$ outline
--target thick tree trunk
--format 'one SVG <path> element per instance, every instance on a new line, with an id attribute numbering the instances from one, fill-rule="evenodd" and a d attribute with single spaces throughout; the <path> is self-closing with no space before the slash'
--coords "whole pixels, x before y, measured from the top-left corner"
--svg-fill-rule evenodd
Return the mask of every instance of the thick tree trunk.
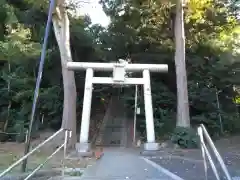
<path id="1" fill-rule="evenodd" d="M 7 113 L 7 117 L 5 122 L 3 131 L 6 132 L 8 127 L 10 116 L 11 104 L 11 100 L 9 100 L 9 101 Z M 8 82 L 8 91 L 9 99 L 10 99 L 11 84 L 11 81 L 9 77 Z M 8 63 L 8 67 L 9 75 L 11 72 L 11 65 L 9 61 Z"/>
<path id="2" fill-rule="evenodd" d="M 68 17 L 67 13 L 64 7 L 62 6 L 60 7 L 56 7 L 57 11 L 59 12 L 58 16 L 54 15 L 53 18 L 53 23 L 55 35 L 56 37 L 60 52 L 62 68 L 63 83 L 64 89 L 64 98 L 63 111 L 62 124 L 62 128 L 72 130 L 72 137 L 70 141 L 70 146 L 74 146 L 77 140 L 76 129 L 76 87 L 74 73 L 73 71 L 67 71 L 66 66 L 67 62 L 71 62 L 72 58 L 70 46 L 69 20 Z"/>
<path id="3" fill-rule="evenodd" d="M 176 74 L 177 84 L 177 121 L 176 125 L 178 126 L 185 127 L 190 127 L 189 106 L 188 98 L 187 81 L 187 77 L 185 59 L 185 39 L 184 26 L 183 5 L 183 1 L 181 0 L 177 0 L 176 3 L 176 9 L 175 30 L 175 42 L 176 46 L 175 59 Z"/>

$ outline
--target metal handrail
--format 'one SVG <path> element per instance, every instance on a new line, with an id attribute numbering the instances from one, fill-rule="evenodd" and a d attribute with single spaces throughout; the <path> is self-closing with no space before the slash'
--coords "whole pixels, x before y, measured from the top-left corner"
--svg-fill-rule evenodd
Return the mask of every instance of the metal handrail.
<path id="1" fill-rule="evenodd" d="M 229 173 L 225 164 L 222 158 L 214 144 L 211 138 L 204 125 L 202 123 L 198 128 L 198 134 L 200 138 L 201 149 L 204 162 L 205 176 L 207 180 L 207 168 L 206 155 L 209 161 L 215 176 L 217 180 L 220 180 L 220 177 L 217 171 L 217 169 L 212 159 L 211 154 L 210 154 L 204 140 L 205 138 L 207 142 L 212 150 L 218 161 L 227 179 L 228 180 L 232 180 L 232 178 Z"/>
<path id="2" fill-rule="evenodd" d="M 4 176 L 15 167 L 20 164 L 20 163 L 31 155 L 35 152 L 40 148 L 53 139 L 62 132 L 65 130 L 63 129 L 61 129 L 59 130 L 43 142 L 38 145 L 38 146 L 33 149 L 28 153 L 22 157 L 14 163 L 11 165 L 5 170 L 1 173 L 0 174 L 0 178 Z M 68 140 L 69 137 L 71 137 L 71 131 L 67 131 L 66 129 L 65 134 L 65 136 L 64 143 L 60 145 L 60 147 L 55 150 L 51 155 L 47 157 L 45 161 L 36 167 L 24 180 L 28 180 L 30 178 L 39 170 L 50 160 L 53 156 L 63 148 L 64 148 L 64 159 L 66 156 L 66 152 Z M 64 172 L 61 173 L 64 175 Z"/>

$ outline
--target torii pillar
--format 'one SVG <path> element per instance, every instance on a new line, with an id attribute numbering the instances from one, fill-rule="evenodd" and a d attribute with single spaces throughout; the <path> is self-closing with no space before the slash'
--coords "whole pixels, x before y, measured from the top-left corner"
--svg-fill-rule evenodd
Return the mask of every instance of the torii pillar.
<path id="1" fill-rule="evenodd" d="M 150 72 L 168 72 L 168 65 L 162 64 L 139 64 L 117 63 L 98 63 L 76 62 L 68 62 L 67 65 L 68 70 L 73 70 L 71 71 L 80 70 L 86 70 L 85 88 L 84 95 L 82 115 L 81 128 L 79 142 L 76 146 L 77 151 L 80 153 L 85 153 L 90 151 L 89 134 L 90 117 L 92 96 L 92 92 L 93 84 L 109 84 L 132 85 L 144 85 L 144 95 L 145 113 L 146 123 L 147 141 L 144 145 L 144 150 L 148 151 L 159 150 L 159 144 L 155 140 L 154 120 L 153 115 L 152 100 L 151 89 L 150 76 Z M 94 77 L 94 71 L 113 71 L 113 77 Z M 129 78 L 125 76 L 126 72 L 142 72 L 142 78 Z M 125 62 L 124 60 L 120 62 Z"/>

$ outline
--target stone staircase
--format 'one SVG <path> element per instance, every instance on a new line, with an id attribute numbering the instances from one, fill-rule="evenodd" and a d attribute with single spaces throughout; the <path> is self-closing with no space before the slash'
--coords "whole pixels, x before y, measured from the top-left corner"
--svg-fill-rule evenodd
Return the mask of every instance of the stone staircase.
<path id="1" fill-rule="evenodd" d="M 102 124 L 100 130 L 98 137 L 96 141 L 96 146 L 126 146 L 127 142 L 127 134 L 126 122 L 124 106 L 122 102 L 117 98 L 119 97 L 112 97 L 112 98 Z"/>
<path id="2" fill-rule="evenodd" d="M 103 142 L 104 130 L 108 121 L 108 120 L 112 118 L 112 111 L 111 113 L 113 104 L 113 99 L 112 97 L 109 103 L 108 108 L 102 121 L 101 126 L 99 130 L 99 134 L 98 132 L 95 142 L 96 147 L 97 146 L 101 146 L 102 142 Z"/>
<path id="3" fill-rule="evenodd" d="M 96 109 L 94 113 L 95 113 L 94 119 L 90 119 L 95 121 L 90 125 L 90 127 L 91 133 L 89 138 L 90 138 L 91 143 L 94 144 L 95 144 L 96 141 L 99 135 L 100 130 L 104 121 L 104 119 L 106 115 L 107 112 L 105 112 L 107 111 L 103 112 L 103 109 L 99 109 L 101 108 L 97 109 Z"/>

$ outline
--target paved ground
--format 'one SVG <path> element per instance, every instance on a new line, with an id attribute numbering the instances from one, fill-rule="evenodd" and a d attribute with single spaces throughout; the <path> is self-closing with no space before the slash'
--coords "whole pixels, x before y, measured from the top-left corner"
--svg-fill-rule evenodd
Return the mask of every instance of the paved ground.
<path id="1" fill-rule="evenodd" d="M 178 177 L 172 178 L 171 173 L 167 172 L 167 174 L 162 171 L 161 167 L 155 167 L 149 163 L 142 159 L 136 151 L 123 148 L 111 148 L 104 151 L 105 153 L 102 159 L 98 160 L 96 164 L 92 166 L 88 167 L 79 180 L 122 180 L 126 179 L 133 180 L 181 180 L 181 178 L 176 178 Z"/>
<path id="2" fill-rule="evenodd" d="M 163 157 L 165 158 L 159 157 L 153 157 L 155 158 L 150 158 L 151 160 L 169 170 L 170 170 L 177 175 L 184 179 L 191 180 L 205 180 L 205 178 L 203 166 L 202 162 L 194 161 L 188 161 L 180 159 L 174 158 L 169 158 Z M 208 179 L 211 180 L 216 179 L 211 170 L 210 168 L 208 171 Z"/>
<path id="3" fill-rule="evenodd" d="M 205 177 L 203 163 L 201 155 L 201 152 L 198 150 L 186 150 L 184 151 L 180 150 L 176 151 L 167 149 L 164 149 L 158 153 L 159 154 L 148 158 L 158 164 L 165 168 L 184 179 L 189 180 L 203 180 L 207 179 Z M 232 150 L 230 151 L 224 151 L 224 150 L 220 148 L 219 150 L 224 160 L 224 161 L 228 168 L 229 172 L 232 177 L 240 176 L 240 155 Z M 208 180 L 214 180 L 216 179 L 210 167 L 208 167 Z M 224 176 L 220 170 L 220 176 L 223 178 L 221 179 L 226 179 Z M 219 170 L 221 169 L 218 163 L 216 165 L 218 170 Z M 217 162 L 215 158 L 213 162 Z"/>

